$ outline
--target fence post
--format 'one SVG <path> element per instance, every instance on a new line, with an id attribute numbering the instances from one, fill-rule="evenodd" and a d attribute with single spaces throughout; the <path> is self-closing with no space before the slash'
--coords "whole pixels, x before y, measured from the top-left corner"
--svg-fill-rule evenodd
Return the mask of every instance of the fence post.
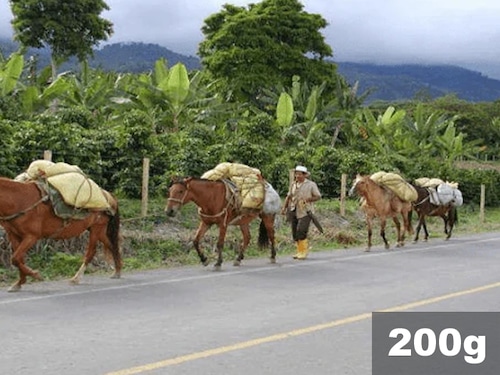
<path id="1" fill-rule="evenodd" d="M 484 213 L 485 205 L 485 185 L 483 184 L 481 184 L 480 203 L 480 222 L 483 223 L 484 223 L 485 219 L 485 211 Z"/>
<path id="2" fill-rule="evenodd" d="M 148 197 L 149 175 L 149 169 L 150 159 L 148 158 L 144 158 L 143 161 L 142 187 L 141 193 L 142 197 L 141 202 L 141 216 L 144 217 L 147 215 L 148 205 Z"/>
<path id="3" fill-rule="evenodd" d="M 344 172 L 341 176 L 341 180 L 340 209 L 340 214 L 343 218 L 345 215 L 345 203 L 346 199 L 347 183 L 347 174 L 344 174 Z"/>
<path id="4" fill-rule="evenodd" d="M 52 151 L 50 150 L 45 150 L 43 153 L 43 159 L 45 160 L 52 161 Z"/>

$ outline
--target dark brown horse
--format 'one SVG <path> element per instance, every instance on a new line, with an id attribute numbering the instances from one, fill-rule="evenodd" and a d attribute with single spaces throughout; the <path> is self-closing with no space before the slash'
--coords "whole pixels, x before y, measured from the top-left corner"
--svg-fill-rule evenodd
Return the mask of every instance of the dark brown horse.
<path id="1" fill-rule="evenodd" d="M 223 261 L 222 254 L 226 233 L 229 225 L 238 225 L 244 237 L 233 265 L 239 266 L 244 257 L 244 253 L 251 239 L 249 224 L 256 218 L 261 217 L 258 242 L 260 247 L 265 247 L 270 243 L 271 254 L 270 258 L 271 263 L 275 263 L 276 253 L 275 247 L 274 224 L 275 216 L 280 210 L 280 197 L 273 191 L 278 201 L 277 209 L 267 210 L 265 204 L 263 210 L 255 210 L 242 213 L 236 202 L 235 192 L 223 181 L 214 181 L 206 179 L 188 177 L 183 179 L 174 179 L 169 189 L 169 194 L 165 211 L 168 216 L 174 216 L 179 209 L 185 204 L 192 202 L 198 206 L 200 221 L 193 243 L 202 264 L 206 266 L 209 262 L 200 245 L 201 240 L 209 228 L 214 225 L 218 226 L 219 232 L 217 247 L 218 258 L 214 266 L 216 270 L 220 270 Z"/>
<path id="2" fill-rule="evenodd" d="M 458 219 L 458 215 L 457 208 L 451 204 L 445 205 L 436 205 L 431 202 L 431 196 L 428 188 L 414 185 L 415 189 L 417 190 L 418 196 L 417 200 L 413 202 L 413 208 L 418 215 L 418 222 L 415 233 L 414 242 L 418 242 L 419 234 L 422 227 L 424 230 L 424 241 L 428 240 L 429 235 L 426 224 L 425 218 L 428 216 L 441 217 L 444 222 L 444 232 L 446 235 L 445 241 L 451 237 L 453 229 Z"/>
<path id="3" fill-rule="evenodd" d="M 19 279 L 10 287 L 9 292 L 19 291 L 25 282 L 28 276 L 41 280 L 39 272 L 33 270 L 25 264 L 25 255 L 34 244 L 42 238 L 53 239 L 65 239 L 78 236 L 89 229 L 89 241 L 82 265 L 71 280 L 72 283 L 78 284 L 87 266 L 95 256 L 97 243 L 101 242 L 114 261 L 114 271 L 113 278 L 119 278 L 122 266 L 119 245 L 119 235 L 120 221 L 117 202 L 108 192 L 112 207 L 116 213 L 113 216 L 102 211 L 90 211 L 84 219 L 62 219 L 55 215 L 52 205 L 47 194 L 33 182 L 19 182 L 5 178 L 0 178 L 0 224 L 5 230 L 12 247 L 12 264 L 19 269 Z"/>
<path id="4" fill-rule="evenodd" d="M 362 198 L 361 207 L 365 214 L 368 232 L 368 241 L 366 251 L 370 251 L 372 244 L 372 223 L 374 218 L 378 217 L 380 221 L 380 234 L 384 242 L 386 250 L 391 248 L 386 238 L 385 233 L 386 222 L 387 218 L 392 218 L 395 224 L 397 232 L 397 247 L 404 246 L 405 231 L 412 235 L 413 231 L 410 220 L 410 215 L 412 208 L 411 203 L 400 199 L 396 194 L 389 189 L 382 186 L 373 181 L 369 176 L 362 176 L 358 174 L 348 194 L 353 195 L 355 191 Z M 401 215 L 403 220 L 403 227 L 402 229 L 398 216 Z"/>

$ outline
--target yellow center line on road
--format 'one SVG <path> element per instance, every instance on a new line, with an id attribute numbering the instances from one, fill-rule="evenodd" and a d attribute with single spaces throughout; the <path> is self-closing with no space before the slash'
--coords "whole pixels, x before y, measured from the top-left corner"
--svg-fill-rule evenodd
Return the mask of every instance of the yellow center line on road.
<path id="1" fill-rule="evenodd" d="M 167 367 L 195 360 L 214 356 L 278 341 L 314 332 L 365 320 L 370 319 L 373 313 L 369 312 L 325 323 L 294 330 L 238 343 L 176 357 L 152 363 L 108 373 L 104 375 L 132 375 Z M 389 308 L 377 311 L 384 312 L 391 312 L 404 311 L 454 298 L 481 292 L 500 287 L 500 282 L 499 282 L 439 296 Z"/>

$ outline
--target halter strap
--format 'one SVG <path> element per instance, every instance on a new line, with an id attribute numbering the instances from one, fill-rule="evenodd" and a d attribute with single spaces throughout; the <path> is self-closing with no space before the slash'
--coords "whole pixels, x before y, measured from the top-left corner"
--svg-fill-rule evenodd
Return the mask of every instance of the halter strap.
<path id="1" fill-rule="evenodd" d="M 184 194 L 182 198 L 181 199 L 173 198 L 168 197 L 167 201 L 170 201 L 178 203 L 182 205 L 184 205 L 184 201 L 186 197 L 188 192 L 188 188 L 186 184 L 186 189 Z"/>

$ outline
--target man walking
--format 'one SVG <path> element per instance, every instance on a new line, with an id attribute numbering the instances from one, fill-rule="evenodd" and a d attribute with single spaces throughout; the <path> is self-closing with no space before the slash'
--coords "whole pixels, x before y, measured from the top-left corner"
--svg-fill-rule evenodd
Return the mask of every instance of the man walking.
<path id="1" fill-rule="evenodd" d="M 287 215 L 287 219 L 291 226 L 293 240 L 297 243 L 297 251 L 293 258 L 301 260 L 306 259 L 308 254 L 308 242 L 307 237 L 311 221 L 314 214 L 314 202 L 322 198 L 316 183 L 309 179 L 310 174 L 305 166 L 297 165 L 294 171 L 294 181 L 291 185 L 285 200 L 282 213 Z"/>

